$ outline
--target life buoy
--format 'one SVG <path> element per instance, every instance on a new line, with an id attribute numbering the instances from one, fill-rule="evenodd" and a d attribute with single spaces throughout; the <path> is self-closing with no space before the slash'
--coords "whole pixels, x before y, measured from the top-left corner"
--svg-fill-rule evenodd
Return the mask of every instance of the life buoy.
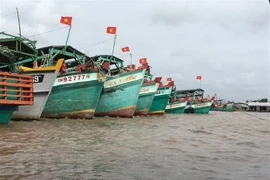
<path id="1" fill-rule="evenodd" d="M 194 113 L 194 109 L 192 107 L 188 107 L 190 108 L 186 109 L 186 113 L 194 114 L 192 113 Z"/>

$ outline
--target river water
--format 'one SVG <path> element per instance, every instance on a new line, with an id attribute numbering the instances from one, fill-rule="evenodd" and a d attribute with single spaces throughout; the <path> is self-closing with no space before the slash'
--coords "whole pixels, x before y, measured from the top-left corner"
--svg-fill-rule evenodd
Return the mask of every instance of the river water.
<path id="1" fill-rule="evenodd" d="M 213 179 L 222 180 L 269 180 L 270 176 L 270 113 L 234 112 L 211 112 L 207 115 L 167 115 L 160 117 L 136 117 L 132 119 L 110 118 L 97 118 L 93 120 L 45 119 L 38 121 L 11 121 L 9 125 L 0 125 L 0 179 L 12 179 L 16 180 L 23 179 L 39 180 L 48 179 L 88 179 L 99 180 L 104 179 L 127 180 L 200 180 L 204 179 L 209 180 Z"/>

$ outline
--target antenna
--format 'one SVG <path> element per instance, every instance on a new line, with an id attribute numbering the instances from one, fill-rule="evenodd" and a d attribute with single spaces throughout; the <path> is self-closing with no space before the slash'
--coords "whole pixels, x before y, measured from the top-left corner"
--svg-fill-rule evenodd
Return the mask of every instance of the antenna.
<path id="1" fill-rule="evenodd" d="M 18 8 L 16 7 L 17 16 L 19 28 L 19 33 L 21 39 L 21 30 L 20 21 Z"/>

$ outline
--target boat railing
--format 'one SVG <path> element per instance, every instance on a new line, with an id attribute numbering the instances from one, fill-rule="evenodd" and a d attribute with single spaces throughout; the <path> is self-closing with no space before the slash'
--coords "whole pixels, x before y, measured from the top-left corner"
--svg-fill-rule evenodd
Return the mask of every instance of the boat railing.
<path id="1" fill-rule="evenodd" d="M 13 105 L 30 105 L 34 104 L 33 89 L 33 77 L 31 76 L 20 74 L 5 72 L 0 72 L 0 104 Z"/>

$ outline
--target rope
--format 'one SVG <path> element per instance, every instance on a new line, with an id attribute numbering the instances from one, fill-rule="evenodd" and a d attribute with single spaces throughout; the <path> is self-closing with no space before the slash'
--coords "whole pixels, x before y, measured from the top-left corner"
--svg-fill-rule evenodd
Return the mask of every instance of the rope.
<path id="1" fill-rule="evenodd" d="M 11 17 L 2 22 L 0 22 L 0 24 L 3 24 L 7 22 L 13 18 L 14 18 L 16 14 L 13 14 Z"/>
<path id="2" fill-rule="evenodd" d="M 55 29 L 45 32 L 37 34 L 35 34 L 27 37 L 34 37 L 46 34 L 52 32 L 60 30 L 66 28 L 68 28 L 68 26 L 64 26 L 66 27 L 63 27 Z"/>
<path id="3" fill-rule="evenodd" d="M 104 44 L 104 43 L 114 39 L 114 37 L 109 39 L 108 39 L 95 44 L 88 46 L 81 47 L 78 49 L 85 49 L 95 46 L 102 44 Z"/>

